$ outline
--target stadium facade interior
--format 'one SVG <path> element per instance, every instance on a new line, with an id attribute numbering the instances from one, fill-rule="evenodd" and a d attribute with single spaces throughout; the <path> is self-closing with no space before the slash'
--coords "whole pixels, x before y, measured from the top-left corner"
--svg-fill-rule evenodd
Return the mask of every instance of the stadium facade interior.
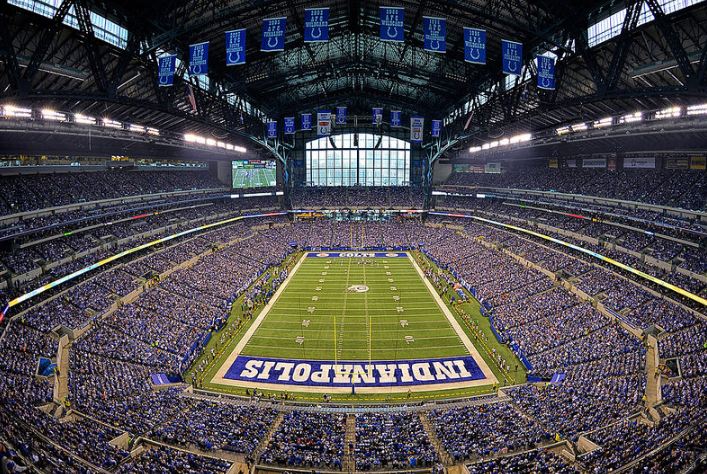
<path id="1" fill-rule="evenodd" d="M 456 473 L 704 473 L 707 465 L 707 3 L 702 0 L 562 0 L 394 1 L 4 0 L 0 13 L 0 473 L 126 473 L 443 472 Z"/>

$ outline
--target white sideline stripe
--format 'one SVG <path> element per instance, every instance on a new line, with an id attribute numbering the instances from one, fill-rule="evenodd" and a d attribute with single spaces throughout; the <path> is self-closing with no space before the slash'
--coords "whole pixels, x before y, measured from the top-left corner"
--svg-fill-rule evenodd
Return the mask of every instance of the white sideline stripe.
<path id="1" fill-rule="evenodd" d="M 212 380 L 221 383 L 225 380 L 224 376 L 242 350 L 249 341 L 276 302 L 287 287 L 289 283 L 305 259 L 307 254 L 303 255 L 272 297 L 240 340 L 237 345 L 215 375 Z"/>
<path id="2" fill-rule="evenodd" d="M 459 324 L 430 282 L 426 277 L 412 256 L 408 252 L 408 257 L 417 272 L 426 285 L 430 293 L 444 314 L 471 356 L 473 357 L 488 380 L 492 383 L 497 383 L 497 379 L 468 337 Z"/>

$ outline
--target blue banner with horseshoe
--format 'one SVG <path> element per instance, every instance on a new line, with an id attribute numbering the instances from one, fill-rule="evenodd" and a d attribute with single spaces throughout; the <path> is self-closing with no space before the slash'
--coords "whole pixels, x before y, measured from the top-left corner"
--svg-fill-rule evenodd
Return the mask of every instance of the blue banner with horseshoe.
<path id="1" fill-rule="evenodd" d="M 502 40 L 502 55 L 503 73 L 510 75 L 520 75 L 522 70 L 523 44 L 517 42 L 506 40 Z"/>
<path id="2" fill-rule="evenodd" d="M 282 17 L 283 18 L 271 18 L 263 20 L 262 34 L 261 51 L 271 52 L 278 51 L 284 51 L 285 47 L 286 18 Z"/>
<path id="3" fill-rule="evenodd" d="M 445 53 L 446 51 L 446 19 L 442 18 L 428 17 L 423 17 L 424 47 L 425 50 L 430 52 Z"/>
<path id="4" fill-rule="evenodd" d="M 243 65 L 246 61 L 246 29 L 239 29 L 225 32 L 225 40 L 226 62 L 226 66 Z"/>
<path id="5" fill-rule="evenodd" d="M 404 42 L 404 8 L 398 7 L 380 7 L 380 39 L 384 41 L 400 42 Z"/>
<path id="6" fill-rule="evenodd" d="M 464 60 L 469 63 L 486 65 L 486 31 L 482 29 L 464 27 Z"/>
<path id="7" fill-rule="evenodd" d="M 329 26 L 328 22 L 329 18 L 329 8 L 306 8 L 304 15 L 304 43 L 321 42 L 327 42 L 329 39 Z"/>
<path id="8" fill-rule="evenodd" d="M 192 76 L 208 74 L 208 60 L 209 42 L 203 42 L 201 43 L 189 45 L 189 75 Z"/>

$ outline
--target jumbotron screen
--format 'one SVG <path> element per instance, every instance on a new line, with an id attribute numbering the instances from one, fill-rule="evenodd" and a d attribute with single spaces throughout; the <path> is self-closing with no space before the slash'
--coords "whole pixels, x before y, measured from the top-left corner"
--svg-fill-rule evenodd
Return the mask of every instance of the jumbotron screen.
<path id="1" fill-rule="evenodd" d="M 276 187 L 276 175 L 277 165 L 275 160 L 238 160 L 232 162 L 232 184 L 234 189 Z"/>

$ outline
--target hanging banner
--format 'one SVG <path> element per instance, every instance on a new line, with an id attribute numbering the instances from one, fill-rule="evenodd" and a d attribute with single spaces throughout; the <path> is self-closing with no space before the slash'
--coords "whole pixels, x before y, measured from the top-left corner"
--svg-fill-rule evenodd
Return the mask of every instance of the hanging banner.
<path id="1" fill-rule="evenodd" d="M 431 136 L 434 137 L 439 137 L 441 132 L 441 127 L 442 123 L 441 120 L 432 120 L 431 123 Z"/>
<path id="2" fill-rule="evenodd" d="M 304 43 L 319 42 L 327 42 L 329 39 L 329 27 L 328 23 L 329 17 L 329 8 L 305 8 L 304 19 Z"/>
<path id="3" fill-rule="evenodd" d="M 545 56 L 537 56 L 537 66 L 538 70 L 537 77 L 537 87 L 546 90 L 555 90 L 555 62 L 554 58 Z"/>
<path id="4" fill-rule="evenodd" d="M 372 123 L 376 125 L 378 125 L 382 124 L 383 109 L 381 108 L 376 107 L 372 109 Z"/>
<path id="5" fill-rule="evenodd" d="M 510 75 L 520 75 L 522 70 L 522 65 L 523 47 L 522 43 L 515 42 L 507 40 L 502 40 L 502 53 L 503 73 Z"/>
<path id="6" fill-rule="evenodd" d="M 347 120 L 347 108 L 344 106 L 340 106 L 336 108 L 336 125 L 345 125 Z"/>
<path id="7" fill-rule="evenodd" d="M 269 121 L 267 124 L 267 137 L 270 138 L 276 138 L 277 136 L 277 122 L 275 121 Z"/>
<path id="8" fill-rule="evenodd" d="M 321 137 L 325 136 L 329 136 L 331 133 L 331 114 L 329 111 L 317 112 L 317 136 Z"/>
<path id="9" fill-rule="evenodd" d="M 241 65 L 245 64 L 246 58 L 246 29 L 239 29 L 225 32 L 225 40 L 226 62 L 226 66 Z"/>
<path id="10" fill-rule="evenodd" d="M 176 55 L 169 55 L 167 56 L 163 56 L 158 59 L 158 79 L 160 87 L 168 87 L 173 86 L 174 81 L 174 77 L 176 65 Z"/>
<path id="11" fill-rule="evenodd" d="M 204 75 L 208 73 L 208 52 L 209 42 L 201 42 L 203 43 L 193 44 L 189 46 L 189 76 Z"/>
<path id="12" fill-rule="evenodd" d="M 310 113 L 305 113 L 301 114 L 301 129 L 304 130 L 308 131 L 312 130 L 312 114 Z"/>
<path id="13" fill-rule="evenodd" d="M 284 120 L 284 134 L 287 135 L 294 135 L 295 133 L 295 117 L 285 117 Z"/>
<path id="14" fill-rule="evenodd" d="M 404 42 L 404 8 L 400 7 L 380 7 L 380 39 L 384 41 L 400 42 Z"/>
<path id="15" fill-rule="evenodd" d="M 426 51 L 442 53 L 446 53 L 446 19 L 433 17 L 423 17 L 424 47 Z"/>
<path id="16" fill-rule="evenodd" d="M 410 141 L 413 142 L 418 143 L 423 141 L 424 121 L 424 117 L 411 117 L 410 122 Z"/>
<path id="17" fill-rule="evenodd" d="M 391 111 L 390 114 L 390 123 L 392 127 L 400 127 L 401 125 L 401 111 Z"/>
<path id="18" fill-rule="evenodd" d="M 269 52 L 284 51 L 285 47 L 286 18 L 282 17 L 280 18 L 271 18 L 263 20 L 262 33 L 261 51 Z"/>
<path id="19" fill-rule="evenodd" d="M 474 64 L 486 64 L 486 31 L 482 29 L 464 27 L 464 61 Z"/>

